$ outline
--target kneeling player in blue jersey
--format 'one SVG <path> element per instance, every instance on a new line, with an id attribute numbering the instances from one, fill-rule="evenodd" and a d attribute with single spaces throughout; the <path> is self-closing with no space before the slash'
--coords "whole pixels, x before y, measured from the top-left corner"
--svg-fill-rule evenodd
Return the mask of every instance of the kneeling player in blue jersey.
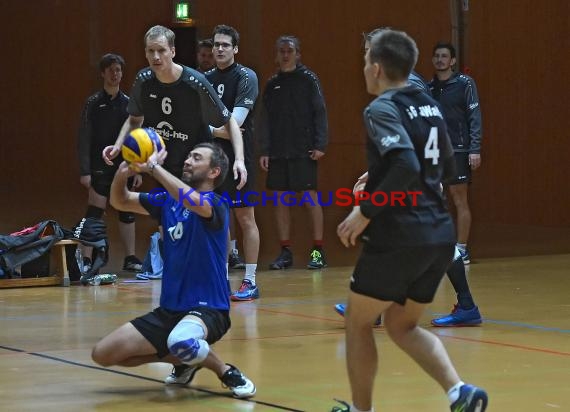
<path id="1" fill-rule="evenodd" d="M 167 191 L 159 196 L 129 192 L 126 187 L 127 179 L 132 173 L 125 161 L 120 165 L 111 187 L 111 203 L 115 209 L 150 215 L 158 219 L 164 228 L 164 269 L 159 307 L 150 312 L 123 325 L 98 342 L 92 351 L 92 360 L 103 366 L 136 366 L 152 362 L 169 362 L 175 365 L 172 374 L 166 378 L 166 383 L 189 384 L 199 369 L 204 368 L 212 370 L 235 397 L 244 398 L 253 396 L 256 391 L 255 385 L 234 366 L 223 362 L 209 346 L 221 339 L 231 326 L 229 314 L 229 290 L 226 272 L 229 207 L 213 190 L 224 178 L 228 169 L 228 158 L 218 146 L 208 143 L 195 145 L 184 165 L 182 179 L 175 177 L 161 166 L 166 156 L 166 151 L 154 152 L 146 164 L 138 164 L 141 172 L 151 174 Z"/>

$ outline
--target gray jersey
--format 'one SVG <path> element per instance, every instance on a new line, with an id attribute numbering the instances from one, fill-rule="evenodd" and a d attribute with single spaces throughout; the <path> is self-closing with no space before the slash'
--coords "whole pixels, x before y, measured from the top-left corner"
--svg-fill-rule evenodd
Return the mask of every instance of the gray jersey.
<path id="1" fill-rule="evenodd" d="M 141 70 L 136 77 L 128 107 L 129 114 L 135 116 L 144 116 L 143 127 L 153 127 L 164 139 L 168 153 L 164 166 L 169 171 L 176 176 L 181 176 L 183 164 L 192 148 L 198 143 L 211 140 L 209 124 L 219 128 L 229 121 L 231 114 L 219 98 L 210 84 L 202 74 L 193 69 L 183 66 L 183 71 L 181 76 L 176 82 L 167 84 L 160 82 L 149 68 Z"/>

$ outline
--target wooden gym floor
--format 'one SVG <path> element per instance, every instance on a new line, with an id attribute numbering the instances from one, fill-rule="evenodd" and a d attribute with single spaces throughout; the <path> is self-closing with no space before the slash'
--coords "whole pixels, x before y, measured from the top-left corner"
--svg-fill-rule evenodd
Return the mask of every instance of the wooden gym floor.
<path id="1" fill-rule="evenodd" d="M 348 383 L 345 371 L 343 320 L 332 309 L 334 303 L 343 301 L 347 289 L 348 267 L 336 267 L 318 271 L 298 269 L 286 271 L 262 271 L 257 275 L 262 297 L 256 302 L 232 304 L 232 330 L 214 347 L 224 360 L 238 366 L 257 384 L 258 393 L 252 400 L 234 400 L 210 371 L 199 371 L 191 387 L 165 387 L 161 381 L 170 371 L 170 365 L 160 363 L 133 368 L 98 368 L 90 359 L 90 349 L 98 339 L 116 327 L 158 305 L 160 281 L 137 284 L 123 283 L 125 276 L 117 285 L 93 287 L 44 287 L 0 290 L 0 411 L 200 411 L 330 411 L 334 398 L 350 400 Z M 469 278 L 475 298 L 485 319 L 483 326 L 471 328 L 430 329 L 442 339 L 464 380 L 487 388 L 490 396 L 489 411 L 570 411 L 570 254 L 481 260 L 471 265 Z M 375 386 L 375 411 L 390 412 L 424 411 L 440 412 L 449 410 L 445 396 L 439 387 L 389 341 L 380 327 L 375 334 L 380 353 L 379 371 Z M 447 313 L 455 301 L 452 286 L 445 278 L 422 323 L 428 326 L 431 316 Z M 233 287 L 240 283 L 239 274 L 232 274 Z"/>

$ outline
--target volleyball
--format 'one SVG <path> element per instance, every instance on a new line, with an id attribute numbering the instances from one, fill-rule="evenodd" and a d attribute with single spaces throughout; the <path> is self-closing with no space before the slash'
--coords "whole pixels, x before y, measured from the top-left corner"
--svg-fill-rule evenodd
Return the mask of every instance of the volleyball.
<path id="1" fill-rule="evenodd" d="M 153 142 L 156 146 L 158 151 L 159 151 L 165 148 L 164 142 L 161 136 L 157 134 L 155 130 L 151 128 L 138 128 L 133 130 L 126 136 L 121 149 L 123 159 L 129 163 L 145 163 L 153 152 L 154 151 Z"/>

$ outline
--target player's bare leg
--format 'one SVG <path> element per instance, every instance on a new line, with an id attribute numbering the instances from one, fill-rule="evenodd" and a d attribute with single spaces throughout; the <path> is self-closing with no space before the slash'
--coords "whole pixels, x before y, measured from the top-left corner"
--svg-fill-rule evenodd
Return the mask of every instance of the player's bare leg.
<path id="1" fill-rule="evenodd" d="M 456 209 L 457 215 L 457 242 L 460 244 L 467 244 L 470 232 L 471 222 L 472 218 L 468 202 L 468 183 L 449 185 L 449 192 Z"/>

